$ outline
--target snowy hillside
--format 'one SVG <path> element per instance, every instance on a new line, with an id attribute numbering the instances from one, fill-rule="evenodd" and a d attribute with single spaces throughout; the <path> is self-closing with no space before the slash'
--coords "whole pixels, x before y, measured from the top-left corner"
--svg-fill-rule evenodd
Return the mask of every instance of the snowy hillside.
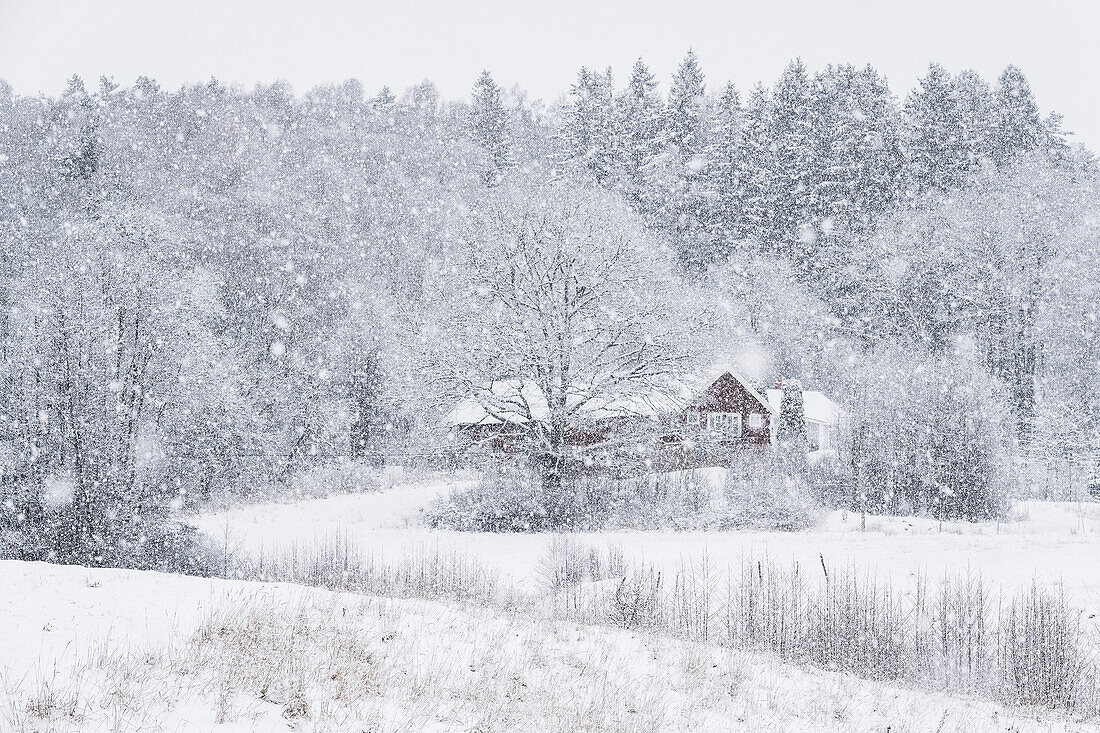
<path id="1" fill-rule="evenodd" d="M 540 730 L 815 730 L 828 731 L 945 730 L 1085 731 L 1092 728 L 1051 714 L 1007 709 L 990 703 L 932 694 L 784 665 L 756 655 L 727 652 L 647 634 L 542 621 L 536 616 L 427 601 L 362 597 L 285 585 L 194 579 L 148 572 L 88 569 L 31 563 L 0 562 L 4 654 L 0 662 L 0 726 L 10 731 L 131 730 L 176 732 L 406 730 L 452 731 L 523 726 Z"/>

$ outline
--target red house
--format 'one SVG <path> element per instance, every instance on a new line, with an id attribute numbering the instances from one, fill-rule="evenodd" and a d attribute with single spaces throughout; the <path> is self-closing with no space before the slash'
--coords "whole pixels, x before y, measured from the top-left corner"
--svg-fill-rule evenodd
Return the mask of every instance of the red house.
<path id="1" fill-rule="evenodd" d="M 579 459 L 594 466 L 639 463 L 666 468 L 679 468 L 703 465 L 730 465 L 749 452 L 763 453 L 775 443 L 783 392 L 779 389 L 768 390 L 765 396 L 735 371 L 726 369 L 697 392 L 685 387 L 682 398 L 623 399 L 584 407 L 586 427 L 572 431 L 565 437 Z M 530 381 L 506 380 L 494 383 L 491 389 L 469 396 L 457 404 L 448 417 L 460 453 L 481 447 L 492 453 L 512 453 L 519 449 L 525 434 L 547 418 L 548 412 L 542 392 Z M 809 450 L 831 449 L 842 412 L 825 394 L 803 391 Z"/>
<path id="2" fill-rule="evenodd" d="M 764 452 L 771 444 L 773 423 L 777 417 L 767 399 L 734 371 L 725 371 L 691 399 L 679 413 L 669 421 L 671 430 L 663 437 L 663 451 L 671 462 L 684 465 L 727 463 L 744 451 Z"/>

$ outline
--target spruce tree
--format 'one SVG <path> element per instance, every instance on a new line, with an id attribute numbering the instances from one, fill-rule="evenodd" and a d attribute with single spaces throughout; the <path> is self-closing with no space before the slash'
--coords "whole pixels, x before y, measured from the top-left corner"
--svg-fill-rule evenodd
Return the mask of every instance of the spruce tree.
<path id="1" fill-rule="evenodd" d="M 782 384 L 782 396 L 777 431 L 777 440 L 781 443 L 800 442 L 804 443 L 806 439 L 806 427 L 804 403 L 801 384 L 798 380 L 785 380 Z"/>
<path id="2" fill-rule="evenodd" d="M 812 118 L 811 144 L 814 158 L 819 165 L 808 195 L 808 204 L 814 218 L 813 224 L 819 231 L 826 223 L 846 218 L 854 204 L 853 190 L 860 160 L 858 145 L 860 122 L 853 97 L 854 70 L 851 66 L 830 67 L 815 75 L 810 84 Z"/>
<path id="3" fill-rule="evenodd" d="M 565 160 L 579 164 L 588 169 L 599 183 L 608 183 L 614 170 L 617 146 L 615 131 L 615 115 L 611 68 L 602 74 L 581 67 L 576 83 L 570 88 L 571 103 L 564 132 Z"/>
<path id="4" fill-rule="evenodd" d="M 753 239 L 760 247 L 767 246 L 775 212 L 772 206 L 775 187 L 772 144 L 770 123 L 771 101 L 767 88 L 760 83 L 754 87 L 744 113 L 744 122 L 738 154 L 741 164 L 740 180 L 742 191 L 737 227 L 742 236 Z"/>
<path id="5" fill-rule="evenodd" d="M 1043 129 L 1038 108 L 1026 78 L 1017 66 L 1010 65 L 1000 74 L 994 93 L 992 123 L 992 153 L 994 161 L 999 165 L 1005 165 L 1013 162 L 1022 154 L 1038 149 L 1043 139 Z"/>
<path id="6" fill-rule="evenodd" d="M 706 143 L 705 135 L 706 105 L 704 77 L 693 52 L 689 51 L 673 78 L 665 113 L 665 123 L 659 151 L 647 162 L 643 171 L 645 180 L 642 206 L 643 212 L 651 221 L 671 234 L 678 248 L 681 261 L 690 268 L 700 268 L 713 258 L 710 238 L 702 225 L 706 207 L 703 174 L 706 161 L 703 155 Z"/>
<path id="7" fill-rule="evenodd" d="M 965 143 L 966 137 L 955 79 L 939 64 L 930 64 L 928 73 L 919 82 L 919 87 L 910 94 L 905 106 L 910 169 L 915 186 L 919 191 L 934 190 L 945 190 L 959 186 L 964 182 L 969 168 L 969 159 Z"/>
<path id="8" fill-rule="evenodd" d="M 782 395 L 776 435 L 776 441 L 779 454 L 780 464 L 787 475 L 796 475 L 805 468 L 808 441 L 804 402 L 801 383 L 797 380 L 785 380 L 782 384 Z"/>
<path id="9" fill-rule="evenodd" d="M 664 114 L 660 97 L 657 91 L 657 81 L 640 57 L 635 63 L 626 88 L 617 101 L 617 125 L 620 140 L 619 153 L 619 164 L 625 193 L 636 205 L 641 198 L 645 167 L 659 151 Z"/>
<path id="10" fill-rule="evenodd" d="M 395 97 L 388 86 L 383 86 L 377 95 L 371 101 L 371 105 L 377 109 L 387 109 L 393 106 L 396 101 Z"/>
<path id="11" fill-rule="evenodd" d="M 689 50 L 673 78 L 668 97 L 664 142 L 677 148 L 683 161 L 688 161 L 702 152 L 704 147 L 705 79 L 694 53 Z"/>
<path id="12" fill-rule="evenodd" d="M 740 217 L 745 193 L 742 178 L 745 172 L 742 154 L 742 128 L 744 123 L 739 91 L 731 82 L 727 84 L 716 104 L 706 149 L 705 187 L 707 200 L 711 202 L 704 222 L 724 251 L 728 251 L 742 236 Z"/>
<path id="13" fill-rule="evenodd" d="M 100 166 L 103 142 L 100 135 L 100 115 L 96 101 L 88 94 L 80 77 L 73 75 L 68 81 L 66 90 L 59 101 L 65 110 L 65 126 L 69 128 L 69 136 L 58 148 L 64 177 L 69 180 L 84 181 L 90 180 Z"/>
<path id="14" fill-rule="evenodd" d="M 508 131 L 508 114 L 504 107 L 500 88 L 494 81 L 488 71 L 483 71 L 474 87 L 471 120 L 471 133 L 475 141 L 485 150 L 487 157 L 487 164 L 482 174 L 483 181 L 488 185 L 494 185 L 499 179 L 504 170 L 511 165 L 510 146 Z"/>
<path id="15" fill-rule="evenodd" d="M 774 186 L 771 206 L 774 212 L 771 230 L 767 234 L 770 246 L 791 256 L 797 268 L 804 272 L 811 268 L 815 240 L 807 234 L 806 227 L 812 224 L 811 197 L 817 172 L 812 120 L 815 116 L 810 83 L 805 68 L 800 59 L 796 59 L 785 70 L 776 85 L 772 97 L 770 125 L 773 150 L 773 166 Z"/>
<path id="16" fill-rule="evenodd" d="M 1051 112 L 1043 121 L 1043 131 L 1042 146 L 1045 153 L 1051 161 L 1062 164 L 1066 163 L 1071 159 L 1072 151 L 1066 136 L 1073 133 L 1067 133 L 1062 129 L 1063 116 L 1056 112 Z"/>
<path id="17" fill-rule="evenodd" d="M 962 133 L 962 152 L 965 157 L 965 167 L 969 172 L 978 169 L 983 161 L 987 160 L 991 157 L 992 143 L 991 137 L 992 117 L 992 92 L 988 83 L 972 70 L 964 70 L 957 77 L 955 82 L 958 96 L 959 111 Z"/>
<path id="18" fill-rule="evenodd" d="M 813 134 L 816 159 L 810 205 L 817 219 L 818 236 L 825 238 L 866 231 L 897 197 L 902 167 L 898 125 L 889 89 L 884 78 L 870 65 L 860 70 L 847 65 L 837 67 L 830 66 L 815 76 L 813 84 Z"/>

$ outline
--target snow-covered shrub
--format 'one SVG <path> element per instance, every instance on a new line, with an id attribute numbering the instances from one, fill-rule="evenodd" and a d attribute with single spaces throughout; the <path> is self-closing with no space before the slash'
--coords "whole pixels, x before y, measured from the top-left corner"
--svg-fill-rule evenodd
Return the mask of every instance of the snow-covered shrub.
<path id="1" fill-rule="evenodd" d="M 1100 672 L 1094 650 L 1089 649 L 1080 622 L 1080 617 L 1067 603 L 1064 594 L 1042 590 L 1034 580 L 1031 586 L 1012 600 L 1007 610 L 1002 612 L 997 664 L 1000 675 L 1001 693 L 1005 699 L 1019 704 L 1040 705 L 1056 709 L 1096 711 L 1100 705 Z"/>
<path id="2" fill-rule="evenodd" d="M 804 477 L 809 494 L 818 505 L 827 509 L 850 508 L 855 490 L 854 478 L 850 465 L 835 450 L 811 452 L 805 470 Z"/>
<path id="3" fill-rule="evenodd" d="M 626 573 L 615 585 L 608 608 L 608 622 L 627 628 L 656 628 L 660 622 L 663 610 L 661 602 L 662 574 L 653 567 L 640 567 Z"/>
<path id="4" fill-rule="evenodd" d="M 716 574 L 707 557 L 670 568 L 634 558 L 624 563 L 617 576 L 600 582 L 562 583 L 550 590 L 555 615 L 577 621 L 647 629 L 689 640 L 774 654 L 782 659 L 877 680 L 899 680 L 943 690 L 983 694 L 1009 702 L 1072 711 L 1087 718 L 1100 714 L 1100 667 L 1095 644 L 1082 627 L 1079 616 L 1060 593 L 1034 585 L 1014 599 L 988 585 L 976 574 L 947 576 L 933 586 L 924 576 L 917 577 L 915 592 L 849 565 L 837 566 L 820 557 L 820 564 L 780 566 L 764 557 L 743 556 L 738 567 Z"/>
<path id="5" fill-rule="evenodd" d="M 383 485 L 383 476 L 378 468 L 356 461 L 341 461 L 332 463 L 308 467 L 299 472 L 290 482 L 290 490 L 294 498 L 311 498 L 343 494 L 372 492 L 380 490 Z"/>
<path id="6" fill-rule="evenodd" d="M 521 468 L 503 467 L 487 474 L 472 487 L 456 491 L 435 503 L 428 512 L 427 520 L 430 526 L 465 531 L 511 532 L 524 531 L 538 532 L 555 528 L 546 505 L 546 490 L 539 477 Z"/>
<path id="7" fill-rule="evenodd" d="M 713 506 L 715 487 L 711 477 L 701 472 L 687 471 L 653 473 L 622 479 L 605 478 L 596 481 L 592 491 L 601 493 L 610 498 L 610 507 L 607 517 L 607 524 L 612 527 L 636 529 L 703 529 L 712 527 L 716 524 Z"/>
<path id="8" fill-rule="evenodd" d="M 313 538 L 309 542 L 268 545 L 256 554 L 244 554 L 227 551 L 223 556 L 225 576 L 267 582 L 284 582 L 380 596 L 470 600 L 485 604 L 492 603 L 498 598 L 499 582 L 497 574 L 470 554 L 455 550 L 442 549 L 436 545 L 417 546 L 396 556 L 380 555 L 359 546 L 352 537 L 342 532 Z"/>
<path id="9" fill-rule="evenodd" d="M 783 471 L 783 463 L 768 456 L 748 459 L 728 471 L 723 491 L 725 506 L 721 518 L 721 526 L 728 528 L 746 528 L 791 531 L 803 529 L 813 525 L 817 518 L 816 506 L 811 498 L 805 477 L 800 473 Z"/>
<path id="10" fill-rule="evenodd" d="M 549 593 L 555 593 L 582 583 L 599 581 L 622 576 L 625 571 L 625 562 L 622 548 L 617 545 L 609 545 L 604 552 L 597 546 L 582 543 L 569 536 L 558 536 L 551 539 L 547 544 L 546 550 L 538 565 L 538 571 L 541 584 Z"/>
<path id="11" fill-rule="evenodd" d="M 651 474 L 620 479 L 599 475 L 571 477 L 552 489 L 534 473 L 514 468 L 500 468 L 487 474 L 477 485 L 439 500 L 430 511 L 427 519 L 432 526 L 465 531 L 595 531 L 606 528 L 694 530 L 747 527 L 778 530 L 797 530 L 811 525 L 817 517 L 804 476 L 782 474 L 782 465 L 767 457 L 746 457 L 743 464 L 727 471 L 684 471 Z"/>
<path id="12" fill-rule="evenodd" d="M 889 352 L 860 374 L 861 391 L 850 404 L 849 445 L 852 469 L 857 486 L 851 508 L 893 514 L 927 514 L 943 519 L 981 520 L 1002 516 L 1008 508 L 1006 472 L 1011 421 L 1003 389 L 965 354 L 937 360 L 931 358 L 915 361 L 899 352 Z"/>
<path id="13" fill-rule="evenodd" d="M 216 574 L 220 567 L 217 550 L 196 528 L 171 516 L 166 508 L 135 503 L 131 506 L 119 504 L 97 506 L 84 501 L 52 506 L 42 500 L 0 506 L 0 559 L 14 559 L 162 571 L 205 575 Z M 72 529 L 82 524 L 90 528 L 87 538 L 83 539 Z"/>

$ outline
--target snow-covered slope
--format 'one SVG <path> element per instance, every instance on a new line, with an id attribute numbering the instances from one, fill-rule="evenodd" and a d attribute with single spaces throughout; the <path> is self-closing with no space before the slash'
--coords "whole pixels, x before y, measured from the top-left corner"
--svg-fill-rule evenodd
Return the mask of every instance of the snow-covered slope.
<path id="1" fill-rule="evenodd" d="M 954 731 L 1087 731 L 1095 728 L 1051 714 L 1007 709 L 989 702 L 951 698 L 833 674 L 799 669 L 760 657 L 617 630 L 583 627 L 524 614 L 414 600 L 403 601 L 335 594 L 293 586 L 198 579 L 144 572 L 89 569 L 9 561 L 0 563 L 4 625 L 0 661 L 0 729 L 7 731 L 395 731 L 529 730 Z"/>

